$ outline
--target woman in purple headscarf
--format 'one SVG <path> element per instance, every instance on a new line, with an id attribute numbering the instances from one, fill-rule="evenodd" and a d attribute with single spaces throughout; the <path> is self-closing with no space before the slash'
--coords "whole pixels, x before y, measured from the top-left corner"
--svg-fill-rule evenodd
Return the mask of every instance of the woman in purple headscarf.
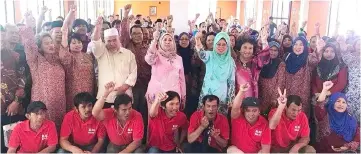
<path id="1" fill-rule="evenodd" d="M 348 111 L 348 102 L 345 94 L 338 92 L 332 94 L 326 102 L 326 97 L 327 93 L 333 85 L 332 81 L 327 81 L 323 83 L 323 89 L 318 99 L 318 103 L 315 108 L 316 113 L 316 117 L 319 122 L 318 125 L 319 128 L 317 132 L 317 140 L 315 148 L 317 152 L 324 153 L 339 153 L 358 152 L 356 151 L 360 144 L 360 129 L 355 117 L 360 115 L 351 115 Z"/>
<path id="2" fill-rule="evenodd" d="M 285 86 L 287 90 L 287 94 L 292 95 L 296 95 L 301 97 L 303 111 L 309 118 L 310 108 L 310 101 L 311 79 L 311 75 L 312 71 L 317 64 L 319 60 L 316 53 L 308 53 L 308 46 L 307 39 L 303 36 L 298 36 L 293 42 L 293 51 L 285 55 L 286 72 L 285 75 Z"/>

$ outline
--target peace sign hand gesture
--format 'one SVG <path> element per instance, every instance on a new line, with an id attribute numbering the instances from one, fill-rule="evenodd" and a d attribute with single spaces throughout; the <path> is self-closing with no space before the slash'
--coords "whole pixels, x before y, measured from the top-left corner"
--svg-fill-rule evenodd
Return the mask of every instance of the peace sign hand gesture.
<path id="1" fill-rule="evenodd" d="M 283 93 L 282 93 L 280 88 L 278 88 L 278 90 L 279 96 L 277 100 L 279 105 L 281 106 L 285 106 L 287 101 L 286 93 L 286 89 L 285 88 Z"/>

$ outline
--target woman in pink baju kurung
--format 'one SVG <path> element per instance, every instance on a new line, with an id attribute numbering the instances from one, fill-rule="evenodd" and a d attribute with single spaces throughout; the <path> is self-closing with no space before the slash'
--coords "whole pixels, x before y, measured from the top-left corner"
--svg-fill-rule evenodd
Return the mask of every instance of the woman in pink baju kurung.
<path id="1" fill-rule="evenodd" d="M 173 91 L 177 92 L 181 97 L 181 109 L 183 109 L 185 105 L 186 87 L 182 58 L 176 54 L 176 45 L 173 38 L 173 35 L 166 33 L 159 38 L 159 43 L 153 41 L 150 46 L 147 52 L 145 59 L 148 64 L 152 66 L 152 72 L 151 79 L 148 85 L 148 88 L 146 93 L 146 97 L 148 104 L 148 111 L 155 98 L 156 94 L 161 93 L 159 92 Z M 159 32 L 154 32 L 157 34 L 154 34 L 155 38 L 159 37 Z M 158 48 L 156 47 L 158 43 Z"/>
<path id="2" fill-rule="evenodd" d="M 255 43 L 253 40 L 249 39 L 242 39 L 244 40 L 239 40 L 238 45 L 237 43 L 236 49 L 240 52 L 238 60 L 236 62 L 236 68 L 237 66 L 236 73 L 236 93 L 238 92 L 240 85 L 248 83 L 250 86 L 249 90 L 244 93 L 244 97 L 254 97 L 258 98 L 258 84 L 259 74 L 263 65 L 267 64 L 269 61 L 269 51 L 268 49 L 258 52 L 257 55 L 253 56 L 254 51 L 256 47 Z"/>
<path id="3" fill-rule="evenodd" d="M 31 27 L 22 27 L 19 32 L 23 41 L 26 55 L 26 59 L 28 64 L 30 68 L 32 78 L 31 101 L 41 101 L 45 103 L 47 107 L 48 111 L 48 115 L 49 119 L 55 122 L 58 127 L 61 125 L 62 120 L 65 113 L 66 104 L 65 93 L 65 72 L 62 65 L 57 52 L 56 51 L 50 35 L 48 34 L 43 34 L 38 37 L 39 41 L 38 45 L 36 44 L 34 34 Z"/>

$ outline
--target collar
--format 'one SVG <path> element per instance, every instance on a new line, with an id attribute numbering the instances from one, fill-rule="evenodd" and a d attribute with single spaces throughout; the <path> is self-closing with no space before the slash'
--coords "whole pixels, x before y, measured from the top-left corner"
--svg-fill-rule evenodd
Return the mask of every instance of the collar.
<path id="1" fill-rule="evenodd" d="M 81 119 L 83 118 L 80 117 L 80 114 L 75 110 L 77 109 L 73 109 L 73 117 L 77 119 L 76 120 L 80 121 L 82 125 L 83 124 L 88 124 L 88 123 L 92 121 L 90 120 L 94 117 L 92 116 L 91 116 L 87 119 L 85 121 Z"/>
<path id="2" fill-rule="evenodd" d="M 25 126 L 24 127 L 24 131 L 31 132 L 36 132 L 34 131 L 30 128 L 30 120 L 26 120 L 25 122 L 24 120 Z M 41 132 L 45 127 L 46 129 L 48 125 L 46 124 L 47 120 L 44 120 L 38 131 L 35 133 L 37 133 Z"/>

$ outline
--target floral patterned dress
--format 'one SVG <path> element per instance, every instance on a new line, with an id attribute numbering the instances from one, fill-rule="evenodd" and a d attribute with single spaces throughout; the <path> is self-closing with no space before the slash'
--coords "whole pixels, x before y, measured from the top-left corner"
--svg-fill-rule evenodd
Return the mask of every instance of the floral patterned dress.
<path id="1" fill-rule="evenodd" d="M 73 100 L 76 94 L 83 92 L 87 92 L 91 94 L 93 94 L 94 84 L 94 70 L 93 59 L 91 55 L 84 53 L 80 53 L 79 52 L 80 56 L 73 55 L 73 54 L 69 52 L 69 48 L 61 48 L 59 52 L 63 52 L 66 56 L 62 57 L 66 75 L 66 112 L 72 111 L 74 104 Z"/>
<path id="2" fill-rule="evenodd" d="M 65 72 L 62 65 L 58 55 L 43 56 L 43 55 L 39 53 L 38 47 L 35 42 L 34 35 L 33 31 L 28 27 L 22 27 L 19 32 L 23 41 L 28 65 L 29 65 L 32 79 L 31 101 L 41 101 L 47 106 L 48 112 L 48 116 L 49 120 L 54 121 L 58 127 L 61 125 L 63 117 L 65 113 L 66 104 L 65 89 Z"/>
<path id="3" fill-rule="evenodd" d="M 361 85 L 360 78 L 361 78 L 360 61 L 359 56 L 352 55 L 351 53 L 347 52 L 345 52 L 342 56 L 344 62 L 348 67 L 348 85 L 346 88 L 346 96 L 348 101 L 348 105 L 351 105 L 348 108 L 349 113 L 356 117 L 357 121 L 360 122 L 360 98 L 361 100 L 360 93 L 360 83 Z"/>

